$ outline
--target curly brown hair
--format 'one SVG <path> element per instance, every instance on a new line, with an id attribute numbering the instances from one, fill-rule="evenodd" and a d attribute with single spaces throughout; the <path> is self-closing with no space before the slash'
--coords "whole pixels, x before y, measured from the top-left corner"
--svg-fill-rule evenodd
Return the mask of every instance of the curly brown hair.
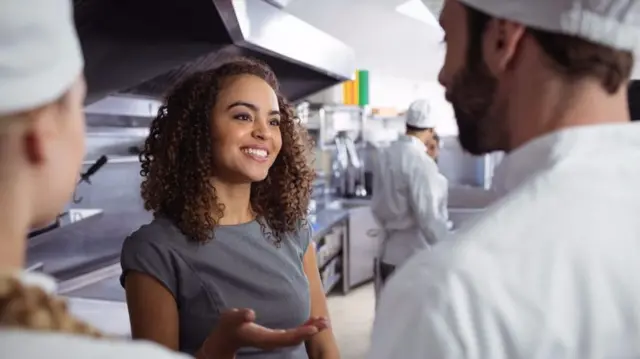
<path id="1" fill-rule="evenodd" d="M 209 180 L 215 173 L 210 126 L 210 115 L 220 92 L 232 77 L 243 75 L 257 76 L 267 82 L 277 94 L 281 119 L 282 147 L 265 180 L 251 184 L 250 206 L 261 222 L 265 234 L 279 246 L 284 234 L 296 231 L 306 219 L 315 173 L 310 157 L 312 145 L 307 132 L 301 125 L 292 108 L 279 92 L 279 85 L 273 71 L 266 65 L 254 60 L 242 58 L 231 61 L 211 70 L 194 73 L 172 89 L 151 125 L 150 133 L 140 154 L 142 183 L 141 192 L 145 209 L 168 218 L 189 238 L 198 242 L 206 242 L 214 237 L 214 231 L 224 213 L 224 204 L 218 202 L 216 190 Z"/>

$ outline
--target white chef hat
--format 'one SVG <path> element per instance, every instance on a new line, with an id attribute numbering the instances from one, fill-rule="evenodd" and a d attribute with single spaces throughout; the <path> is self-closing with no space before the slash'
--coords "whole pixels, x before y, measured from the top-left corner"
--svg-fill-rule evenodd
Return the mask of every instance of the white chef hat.
<path id="1" fill-rule="evenodd" d="M 411 103 L 406 113 L 406 124 L 413 127 L 422 129 L 433 128 L 435 127 L 435 121 L 433 120 L 433 116 L 431 116 L 431 107 L 429 101 L 424 99 L 420 99 Z"/>
<path id="2" fill-rule="evenodd" d="M 533 28 L 560 34 L 576 36 L 596 43 L 620 50 L 632 51 L 635 55 L 640 52 L 640 1 L 636 0 L 458 0 L 465 4 L 495 17 L 514 21 Z"/>
<path id="3" fill-rule="evenodd" d="M 71 0 L 0 0 L 0 115 L 6 115 L 36 108 L 56 100 L 70 88 L 83 69 L 83 57 L 74 24 Z"/>

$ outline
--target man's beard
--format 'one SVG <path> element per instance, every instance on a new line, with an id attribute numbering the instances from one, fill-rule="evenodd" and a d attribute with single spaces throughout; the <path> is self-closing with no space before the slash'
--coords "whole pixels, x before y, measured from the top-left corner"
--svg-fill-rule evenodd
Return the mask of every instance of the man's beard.
<path id="1" fill-rule="evenodd" d="M 486 65 L 482 60 L 473 65 L 468 65 L 455 75 L 451 86 L 447 94 L 447 99 L 451 102 L 455 115 L 459 133 L 459 140 L 463 149 L 474 155 L 481 155 L 501 149 L 499 136 L 503 129 L 499 128 L 501 125 L 497 119 L 492 117 L 491 112 L 497 88 L 497 79 L 491 75 Z"/>

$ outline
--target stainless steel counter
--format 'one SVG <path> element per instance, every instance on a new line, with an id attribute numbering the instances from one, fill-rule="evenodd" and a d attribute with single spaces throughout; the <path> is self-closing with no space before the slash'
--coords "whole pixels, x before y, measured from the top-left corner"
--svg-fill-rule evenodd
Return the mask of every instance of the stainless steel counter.
<path id="1" fill-rule="evenodd" d="M 347 220 L 349 215 L 348 211 L 341 209 L 324 209 L 311 216 L 309 221 L 312 228 L 313 235 L 314 239 L 318 239 L 326 234 L 337 224 L 342 221 Z"/>
<path id="2" fill-rule="evenodd" d="M 27 267 L 42 263 L 42 271 L 61 281 L 69 280 L 82 275 L 118 262 L 124 239 L 132 232 L 151 220 L 152 216 L 147 213 L 103 213 L 37 236 L 29 240 L 27 255 Z"/>
<path id="3" fill-rule="evenodd" d="M 80 298 L 67 298 L 69 310 L 77 317 L 92 325 L 106 334 L 110 336 L 125 338 L 131 338 L 130 326 L 128 309 L 126 303 L 122 302 L 105 301 Z"/>

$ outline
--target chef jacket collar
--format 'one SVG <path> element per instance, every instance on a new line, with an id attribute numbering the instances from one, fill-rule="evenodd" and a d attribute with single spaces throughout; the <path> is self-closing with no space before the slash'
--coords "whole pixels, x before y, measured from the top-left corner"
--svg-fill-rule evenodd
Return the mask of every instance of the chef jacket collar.
<path id="1" fill-rule="evenodd" d="M 418 147 L 421 150 L 426 151 L 427 149 L 426 144 L 425 144 L 416 137 L 415 136 L 407 135 L 402 135 L 398 138 L 402 141 L 409 142 L 414 145 Z"/>
<path id="2" fill-rule="evenodd" d="M 496 170 L 492 182 L 495 193 L 500 197 L 504 196 L 536 174 L 554 166 L 559 162 L 574 158 L 583 158 L 594 157 L 604 149 L 621 148 L 628 146 L 640 147 L 640 123 L 626 123 L 620 124 L 588 125 L 563 129 L 537 138 L 532 140 L 506 155 Z"/>

